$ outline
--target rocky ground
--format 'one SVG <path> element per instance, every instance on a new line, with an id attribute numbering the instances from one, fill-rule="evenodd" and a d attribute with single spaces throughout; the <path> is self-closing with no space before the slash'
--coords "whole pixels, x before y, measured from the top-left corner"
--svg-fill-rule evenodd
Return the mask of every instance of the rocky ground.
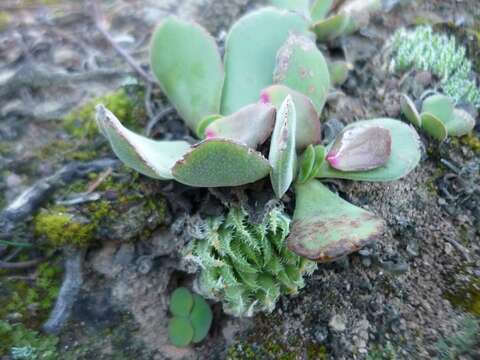
<path id="1" fill-rule="evenodd" d="M 192 138 L 159 90 L 145 78 L 146 65 L 139 71 L 126 63 L 102 32 L 110 34 L 115 44 L 130 53 L 136 64 L 146 64 L 149 35 L 160 19 L 170 13 L 197 20 L 214 34 L 221 45 L 232 22 L 245 12 L 262 4 L 246 0 L 224 1 L 199 0 L 177 1 L 106 1 L 93 8 L 90 2 L 46 1 L 3 1 L 0 8 L 0 206 L 4 209 L 0 216 L 0 359 L 10 359 L 10 347 L 28 344 L 50 351 L 53 359 L 163 359 L 167 358 L 232 359 L 480 359 L 480 149 L 479 128 L 470 136 L 439 143 L 422 136 L 424 151 L 421 165 L 404 180 L 383 184 L 336 181 L 331 184 L 344 198 L 383 217 L 388 225 L 382 238 L 375 244 L 343 260 L 320 266 L 297 297 L 282 297 L 273 313 L 246 319 L 228 317 L 213 303 L 214 323 L 207 340 L 193 348 L 179 349 L 169 345 L 166 332 L 168 296 L 180 284 L 190 284 L 193 278 L 180 253 L 198 218 L 223 211 L 221 198 L 253 193 L 241 188 L 232 194 L 227 191 L 193 190 L 177 184 L 149 180 L 126 169 L 117 162 L 93 123 L 93 105 L 102 101 L 130 127 L 158 138 Z M 468 48 L 473 58 L 479 52 L 480 12 L 476 0 L 391 1 L 392 11 L 374 18 L 368 29 L 321 49 L 332 56 L 344 56 L 354 67 L 346 83 L 332 94 L 322 117 L 330 131 L 358 119 L 382 116 L 400 117 L 399 98 L 401 91 L 419 95 L 437 84 L 429 73 L 390 74 L 384 43 L 397 27 L 428 23 L 455 34 Z M 62 316 L 52 319 L 50 314 L 65 274 L 76 284 L 75 303 L 64 328 Z M 16 197 L 36 183 L 27 205 L 15 203 Z"/>

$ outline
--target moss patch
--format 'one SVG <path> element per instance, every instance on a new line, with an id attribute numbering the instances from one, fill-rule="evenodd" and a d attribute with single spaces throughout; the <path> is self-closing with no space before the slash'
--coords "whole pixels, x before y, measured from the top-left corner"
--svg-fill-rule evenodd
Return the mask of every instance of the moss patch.
<path id="1" fill-rule="evenodd" d="M 89 245 L 93 239 L 93 233 L 95 229 L 95 224 L 91 223 L 83 223 L 76 220 L 74 216 L 68 213 L 65 208 L 56 207 L 47 211 L 42 211 L 36 215 L 34 222 L 35 232 L 38 236 L 44 236 L 52 247 L 60 247 L 68 244 L 78 247 L 85 247 Z"/>
<path id="2" fill-rule="evenodd" d="M 67 132 L 75 138 L 80 139 L 92 139 L 99 133 L 95 121 L 95 106 L 98 104 L 103 104 L 119 118 L 125 126 L 133 130 L 139 130 L 140 121 L 146 118 L 146 114 L 143 105 L 144 90 L 140 87 L 135 85 L 130 85 L 99 98 L 94 99 L 76 110 L 67 115 L 64 119 L 64 127 Z"/>
<path id="3" fill-rule="evenodd" d="M 476 135 L 472 133 L 471 133 L 460 138 L 460 142 L 464 145 L 469 147 L 473 151 L 477 154 L 480 154 L 480 138 Z"/>

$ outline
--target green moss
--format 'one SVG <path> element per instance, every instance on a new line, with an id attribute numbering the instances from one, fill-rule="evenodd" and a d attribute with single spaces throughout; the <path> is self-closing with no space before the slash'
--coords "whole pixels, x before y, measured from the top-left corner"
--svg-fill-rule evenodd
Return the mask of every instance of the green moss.
<path id="1" fill-rule="evenodd" d="M 480 154 L 480 138 L 476 135 L 472 133 L 469 134 L 464 136 L 460 138 L 460 142 L 464 145 L 469 147 L 471 149 L 477 154 Z"/>
<path id="2" fill-rule="evenodd" d="M 59 359 L 56 348 L 58 342 L 58 338 L 54 336 L 41 335 L 37 331 L 27 328 L 21 323 L 12 325 L 5 321 L 0 321 L 0 356 L 17 355 L 13 358 L 20 359 L 30 359 L 55 360 Z"/>
<path id="3" fill-rule="evenodd" d="M 307 345 L 307 359 L 310 360 L 326 360 L 330 359 L 328 352 L 325 346 L 321 344 L 313 343 L 311 343 Z"/>
<path id="4" fill-rule="evenodd" d="M 455 292 L 447 293 L 446 297 L 453 305 L 461 308 L 465 311 L 475 315 L 480 316 L 480 280 L 477 285 L 473 282 Z"/>
<path id="5" fill-rule="evenodd" d="M 48 211 L 42 211 L 36 215 L 34 221 L 35 233 L 39 236 L 44 236 L 52 247 L 60 247 L 66 245 L 71 245 L 79 247 L 85 247 L 89 245 L 93 239 L 95 225 L 91 223 L 86 223 L 86 224 L 76 221 L 72 215 L 67 213 L 65 208 L 55 208 Z"/>
<path id="6" fill-rule="evenodd" d="M 146 118 L 143 102 L 144 91 L 138 86 L 127 86 L 102 97 L 94 99 L 89 102 L 78 109 L 73 111 L 64 118 L 64 126 L 67 132 L 75 138 L 84 139 L 92 139 L 99 133 L 95 122 L 95 106 L 98 104 L 103 104 L 115 114 L 122 122 L 125 126 L 134 130 L 138 130 L 139 120 Z"/>

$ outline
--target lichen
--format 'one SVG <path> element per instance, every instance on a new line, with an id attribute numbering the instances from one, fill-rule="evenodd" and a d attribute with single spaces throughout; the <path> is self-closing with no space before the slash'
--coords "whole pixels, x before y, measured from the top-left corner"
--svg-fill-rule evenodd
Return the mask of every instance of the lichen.
<path id="1" fill-rule="evenodd" d="M 140 86 L 133 85 L 123 87 L 118 90 L 99 98 L 93 99 L 86 104 L 65 116 L 64 121 L 64 126 L 66 131 L 75 138 L 80 139 L 93 139 L 98 133 L 98 129 L 95 120 L 95 106 L 98 104 L 103 104 L 113 112 L 122 122 L 125 126 L 134 130 L 138 130 L 139 121 L 146 117 L 142 99 L 144 92 Z"/>
<path id="2" fill-rule="evenodd" d="M 409 32 L 405 28 L 398 29 L 388 43 L 392 50 L 392 57 L 391 68 L 396 71 L 404 71 L 413 68 L 424 71 L 430 71 L 434 74 L 439 77 L 442 88 L 445 93 L 457 102 L 464 100 L 468 101 L 480 108 L 480 92 L 475 81 L 471 79 L 471 74 L 473 70 L 472 62 L 466 56 L 466 49 L 462 46 L 458 46 L 455 38 L 442 34 L 434 33 L 430 26 L 420 26 Z"/>

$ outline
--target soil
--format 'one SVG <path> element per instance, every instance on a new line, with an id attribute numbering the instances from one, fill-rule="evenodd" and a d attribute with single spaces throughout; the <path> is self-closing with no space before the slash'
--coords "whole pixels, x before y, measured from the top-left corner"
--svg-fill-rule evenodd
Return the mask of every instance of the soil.
<path id="1" fill-rule="evenodd" d="M 170 345 L 167 336 L 168 296 L 179 285 L 191 286 L 194 276 L 180 254 L 199 218 L 223 212 L 225 199 L 254 198 L 264 204 L 271 195 L 265 182 L 241 189 L 197 190 L 177 184 L 147 179 L 117 165 L 62 184 L 44 196 L 32 214 L 18 222 L 5 240 L 36 244 L 15 254 L 0 242 L 0 260 L 23 261 L 45 256 L 50 267 L 61 267 L 66 252 L 35 231 L 35 218 L 44 212 L 64 210 L 79 219 L 97 220 L 92 240 L 80 250 L 85 254 L 82 283 L 67 323 L 58 334 L 57 359 L 222 359 L 480 359 L 480 331 L 469 335 L 468 321 L 480 321 L 480 148 L 471 145 L 480 133 L 478 125 L 469 139 L 449 139 L 440 144 L 422 135 L 423 154 L 420 166 L 402 180 L 390 183 L 330 182 L 331 187 L 349 201 L 382 217 L 387 225 L 383 236 L 373 245 L 334 263 L 321 265 L 296 297 L 282 297 L 273 313 L 240 319 L 223 315 L 220 304 L 211 303 L 215 318 L 208 338 L 197 346 L 181 349 Z M 156 87 L 144 82 L 97 31 L 88 2 L 46 1 L 10 1 L 0 4 L 0 170 L 0 206 L 5 207 L 34 183 L 50 176 L 68 163 L 114 157 L 102 137 L 84 131 L 91 123 L 75 121 L 69 125 L 67 114 L 123 86 L 132 105 L 128 111 L 134 118 L 131 125 L 141 131 L 150 127 L 152 137 L 193 139 L 174 111 L 169 111 L 152 127 L 152 119 L 170 106 Z M 376 117 L 400 117 L 399 99 L 402 91 L 419 95 L 439 83 L 429 74 L 411 72 L 408 76 L 389 73 L 383 45 L 398 27 L 427 23 L 449 26 L 451 32 L 464 36 L 464 29 L 480 30 L 480 10 L 476 0 L 452 1 L 390 1 L 393 9 L 373 18 L 368 27 L 355 34 L 320 48 L 330 57 L 345 57 L 353 66 L 346 83 L 332 93 L 322 116 L 325 131 L 360 119 Z M 159 20 L 170 14 L 196 20 L 214 34 L 221 47 L 229 26 L 245 12 L 264 5 L 255 1 L 242 0 L 130 1 L 99 2 L 103 17 L 101 24 L 132 57 L 148 71 L 148 38 Z M 0 305 L 12 304 L 11 295 L 19 292 L 16 282 L 24 282 L 35 289 L 39 272 L 31 267 L 19 270 L 0 270 Z M 40 300 L 33 300 L 23 310 L 13 309 L 0 321 L 28 323 L 27 319 L 45 319 L 54 303 L 47 304 L 45 311 L 32 310 Z M 294 193 L 290 191 L 285 198 L 287 211 L 292 211 Z M 11 356 L 0 348 L 0 360 Z M 113 213 L 97 215 L 102 208 Z M 54 279 L 58 293 L 61 278 Z M 472 36 L 463 39 L 471 47 Z M 41 331 L 41 327 L 34 321 L 33 329 Z"/>

